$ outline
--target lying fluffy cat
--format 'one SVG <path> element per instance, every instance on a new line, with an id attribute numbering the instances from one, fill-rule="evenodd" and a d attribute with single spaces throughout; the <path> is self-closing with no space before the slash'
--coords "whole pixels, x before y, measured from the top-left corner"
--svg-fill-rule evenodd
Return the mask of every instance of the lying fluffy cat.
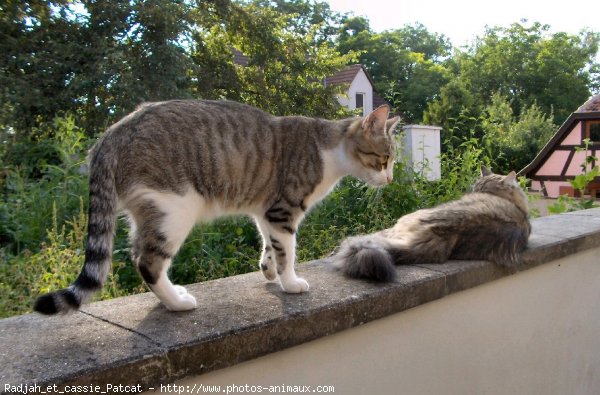
<path id="1" fill-rule="evenodd" d="M 529 219 L 527 198 L 517 182 L 515 171 L 505 176 L 493 174 L 488 168 L 481 166 L 481 177 L 474 185 L 471 193 L 465 195 L 459 200 L 449 202 L 430 209 L 423 209 L 401 217 L 393 227 L 373 234 L 354 237 L 345 240 L 333 257 L 334 265 L 350 277 L 371 279 L 378 281 L 392 281 L 397 273 L 393 264 L 409 264 L 442 263 L 449 259 L 478 260 L 488 260 L 500 265 L 514 267 L 520 263 L 520 254 L 526 247 L 531 230 Z"/>

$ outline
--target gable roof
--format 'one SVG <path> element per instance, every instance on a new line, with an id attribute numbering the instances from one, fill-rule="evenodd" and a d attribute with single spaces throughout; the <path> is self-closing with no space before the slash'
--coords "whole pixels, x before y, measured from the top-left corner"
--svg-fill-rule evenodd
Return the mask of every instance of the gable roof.
<path id="1" fill-rule="evenodd" d="M 585 120 L 600 120 L 600 94 L 595 96 L 594 96 L 587 101 L 568 117 L 567 119 L 531 163 L 517 173 L 525 176 L 535 171 L 542 165 L 556 146 L 559 145 L 566 136 L 573 128 L 577 122 Z"/>
<path id="2" fill-rule="evenodd" d="M 354 79 L 361 69 L 367 77 L 371 85 L 375 87 L 374 81 L 362 64 L 355 64 L 349 66 L 330 77 L 327 77 L 325 81 L 327 85 L 351 84 Z"/>
<path id="3" fill-rule="evenodd" d="M 581 112 L 596 112 L 600 111 L 600 94 L 597 95 L 592 97 L 581 106 L 576 112 L 580 113 Z"/>
<path id="4" fill-rule="evenodd" d="M 358 73 L 362 70 L 368 79 L 370 83 L 373 88 L 373 109 L 377 108 L 382 105 L 387 105 L 391 108 L 391 104 L 379 94 L 376 90 L 374 81 L 368 72 L 362 64 L 354 64 L 347 67 L 332 76 L 325 79 L 325 85 L 335 85 L 346 84 L 350 85 L 355 78 Z"/>

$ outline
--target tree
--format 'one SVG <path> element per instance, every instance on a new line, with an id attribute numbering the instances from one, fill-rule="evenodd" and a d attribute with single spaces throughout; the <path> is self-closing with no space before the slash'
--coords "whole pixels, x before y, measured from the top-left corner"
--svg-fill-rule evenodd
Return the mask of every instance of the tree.
<path id="1" fill-rule="evenodd" d="M 446 132 L 453 131 L 457 131 L 457 123 L 459 119 L 471 118 L 476 117 L 480 114 L 482 109 L 475 96 L 463 80 L 455 78 L 441 88 L 439 96 L 437 100 L 429 102 L 423 117 L 423 123 L 442 126 Z M 462 133 L 466 133 L 469 129 L 464 129 L 465 124 L 462 121 Z"/>
<path id="2" fill-rule="evenodd" d="M 0 16 L 1 37 L 0 41 L 0 83 L 0 101 L 2 105 L 0 124 L 5 128 L 10 128 L 17 134 L 41 122 L 50 121 L 59 111 L 68 111 L 74 108 L 71 94 L 73 78 L 81 68 L 82 60 L 81 34 L 80 25 L 73 18 L 66 1 L 29 1 L 25 2 L 8 2 L 2 9 Z"/>
<path id="3" fill-rule="evenodd" d="M 204 17 L 222 22 L 208 24 L 212 28 L 199 31 L 194 35 L 195 45 L 192 57 L 198 66 L 198 73 L 195 77 L 194 91 L 213 97 L 217 95 L 251 104 L 277 115 L 300 114 L 314 116 L 332 117 L 338 114 L 339 107 L 334 94 L 339 87 L 324 86 L 323 82 L 325 77 L 334 73 L 350 60 L 353 54 L 341 55 L 326 40 L 322 40 L 322 25 L 318 24 L 296 29 L 296 23 L 291 23 L 289 16 L 280 14 L 277 9 L 253 4 L 234 4 L 225 12 L 203 13 Z M 249 60 L 245 65 L 233 65 L 233 49 L 241 51 Z"/>
<path id="4" fill-rule="evenodd" d="M 338 108 L 334 93 L 335 87 L 323 87 L 323 78 L 333 74 L 352 58 L 352 54 L 341 56 L 332 45 L 338 16 L 324 3 L 305 0 L 244 2 L 227 0 L 204 1 L 130 0 L 101 1 L 31 0 L 24 2 L 10 2 L 0 10 L 0 52 L 7 55 L 0 58 L 0 123 L 3 139 L 34 143 L 39 130 L 53 130 L 39 126 L 52 122 L 55 117 L 70 114 L 89 136 L 95 135 L 143 102 L 183 98 L 227 98 L 248 102 L 278 114 L 336 115 Z M 247 67 L 241 68 L 233 64 L 233 48 L 243 51 L 251 59 Z"/>
<path id="5" fill-rule="evenodd" d="M 492 97 L 491 102 L 483 111 L 482 127 L 485 132 L 490 150 L 490 156 L 497 166 L 500 173 L 507 173 L 513 170 L 518 171 L 531 162 L 556 131 L 557 127 L 552 121 L 552 114 L 545 115 L 536 104 L 522 109 L 521 113 L 516 117 L 508 99 L 496 92 Z"/>
<path id="6" fill-rule="evenodd" d="M 98 1 L 75 2 L 59 1 L 34 1 L 7 9 L 0 19 L 3 34 L 0 49 L 5 55 L 0 63 L 0 79 L 2 100 L 1 125 L 27 137 L 31 135 L 37 126 L 65 113 L 75 114 L 78 122 L 91 135 L 103 130 L 107 124 L 144 101 L 189 97 L 187 86 L 189 61 L 181 40 L 190 27 L 188 23 L 189 6 L 187 2 L 115 0 L 110 2 Z"/>
<path id="7" fill-rule="evenodd" d="M 600 34 L 584 31 L 578 36 L 562 33 L 548 34 L 549 27 L 536 22 L 527 27 L 524 23 L 514 23 L 508 28 L 495 27 L 487 29 L 485 33 L 466 54 L 461 55 L 460 68 L 458 78 L 463 79 L 483 103 L 490 103 L 491 93 L 498 92 L 509 99 L 514 112 L 518 116 L 523 109 L 536 103 L 544 114 L 554 112 L 554 122 L 560 124 L 588 98 L 592 81 L 597 78 L 597 66 L 594 61 L 600 39 Z"/>
<path id="8" fill-rule="evenodd" d="M 475 137 L 481 140 L 487 148 L 489 155 L 503 171 L 519 170 L 532 160 L 561 123 L 587 99 L 600 69 L 593 59 L 598 50 L 599 34 L 584 31 L 578 36 L 562 33 L 548 34 L 549 27 L 535 22 L 527 27 L 524 22 L 512 24 L 509 28 L 496 27 L 488 29 L 468 51 L 457 51 L 446 64 L 447 69 L 452 71 L 450 81 L 441 89 L 438 97 L 428 105 L 424 115 L 424 122 L 437 124 L 443 127 L 447 145 L 453 147 L 466 139 Z"/>
<path id="9" fill-rule="evenodd" d="M 320 1 L 298 0 L 254 0 L 252 4 L 259 8 L 270 8 L 286 18 L 286 25 L 297 34 L 302 35 L 312 34 L 316 42 L 320 44 L 324 42 L 333 43 L 342 17 L 341 15 L 331 10 L 330 5 L 326 2 Z"/>
<path id="10" fill-rule="evenodd" d="M 427 104 L 437 96 L 441 87 L 447 82 L 449 75 L 442 61 L 450 54 L 450 43 L 446 37 L 430 32 L 421 24 L 407 25 L 402 28 L 381 33 L 374 33 L 370 30 L 368 22 L 364 17 L 349 17 L 343 20 L 338 40 L 338 48 L 340 52 L 353 51 L 359 52 L 359 62 L 365 66 L 375 81 L 377 90 L 393 103 L 396 108 L 400 109 L 407 119 L 417 123 L 421 120 Z"/>

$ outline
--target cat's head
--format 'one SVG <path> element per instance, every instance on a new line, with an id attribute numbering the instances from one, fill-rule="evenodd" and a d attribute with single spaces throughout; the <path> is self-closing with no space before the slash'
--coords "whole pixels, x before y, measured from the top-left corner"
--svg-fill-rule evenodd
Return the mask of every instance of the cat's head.
<path id="1" fill-rule="evenodd" d="M 391 182 L 393 178 L 393 171 L 396 152 L 396 141 L 393 133 L 400 117 L 388 119 L 390 108 L 386 105 L 379 107 L 365 117 L 353 123 L 351 130 L 348 136 L 346 149 L 351 162 L 349 171 L 351 175 L 369 184 L 376 186 L 382 186 Z"/>
<path id="2" fill-rule="evenodd" d="M 528 211 L 528 201 L 526 196 L 517 179 L 516 173 L 513 171 L 506 175 L 502 175 L 496 174 L 486 167 L 482 165 L 481 168 L 481 177 L 473 186 L 473 192 L 487 193 L 502 197 L 512 202 L 522 209 L 526 214 Z"/>

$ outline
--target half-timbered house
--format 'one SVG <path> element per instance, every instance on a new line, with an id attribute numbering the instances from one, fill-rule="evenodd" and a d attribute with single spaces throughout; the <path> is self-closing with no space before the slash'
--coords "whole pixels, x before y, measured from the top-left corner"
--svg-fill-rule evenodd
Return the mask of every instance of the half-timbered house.
<path id="1" fill-rule="evenodd" d="M 581 166 L 585 161 L 587 155 L 597 156 L 600 146 L 600 95 L 596 95 L 586 102 L 576 111 L 572 113 L 546 145 L 531 163 L 518 173 L 532 180 L 531 189 L 535 191 L 540 191 L 544 196 L 554 198 L 566 194 L 573 196 L 577 193 L 568 182 L 583 171 Z M 586 192 L 595 198 L 600 191 L 600 177 L 596 177 L 588 186 Z M 588 151 L 586 153 L 584 139 L 589 139 Z M 596 165 L 595 160 L 591 165 Z"/>

